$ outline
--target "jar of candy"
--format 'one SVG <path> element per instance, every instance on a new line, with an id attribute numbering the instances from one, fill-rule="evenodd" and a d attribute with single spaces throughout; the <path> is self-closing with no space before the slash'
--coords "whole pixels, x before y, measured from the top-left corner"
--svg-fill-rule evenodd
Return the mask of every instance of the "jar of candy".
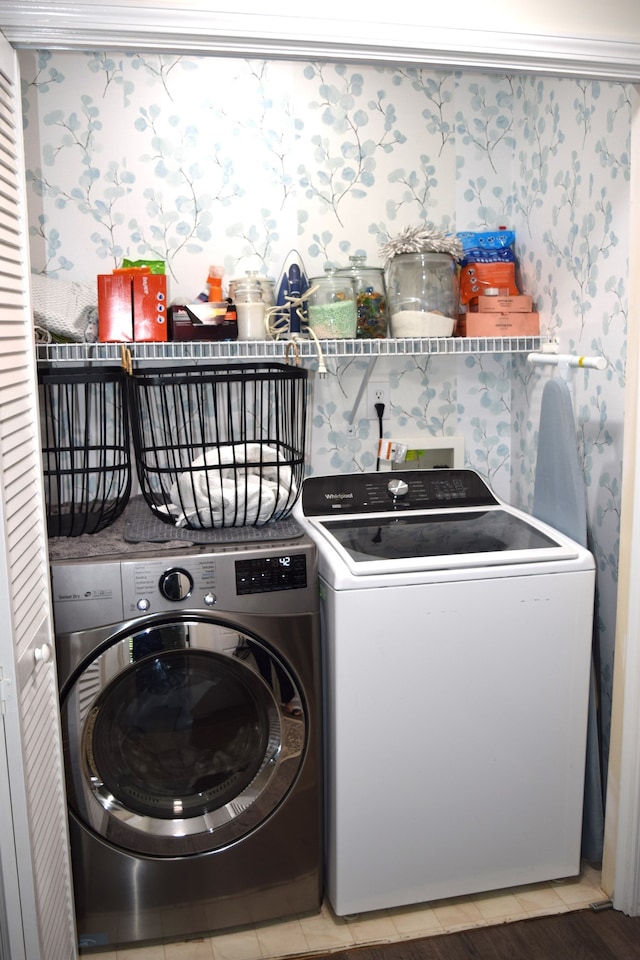
<path id="1" fill-rule="evenodd" d="M 326 268 L 324 277 L 310 278 L 309 285 L 318 287 L 308 298 L 308 326 L 319 339 L 355 338 L 357 329 L 357 317 L 356 294 L 353 278 L 338 274 L 334 268 Z"/>
<path id="2" fill-rule="evenodd" d="M 338 271 L 338 275 L 351 276 L 354 282 L 357 300 L 357 338 L 384 338 L 387 334 L 386 296 L 383 270 L 380 268 L 368 267 L 364 256 L 356 255 L 348 257 L 351 265 Z"/>
<path id="3" fill-rule="evenodd" d="M 457 315 L 459 297 L 456 260 L 448 254 L 427 252 L 423 253 L 402 253 L 393 257 L 387 268 L 387 297 L 391 335 L 397 338 L 451 336 Z"/>

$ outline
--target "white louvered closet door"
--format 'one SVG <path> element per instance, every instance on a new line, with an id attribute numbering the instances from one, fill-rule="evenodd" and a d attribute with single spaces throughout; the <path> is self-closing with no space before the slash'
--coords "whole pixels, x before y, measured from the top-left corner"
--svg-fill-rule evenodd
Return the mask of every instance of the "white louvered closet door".
<path id="1" fill-rule="evenodd" d="M 34 350 L 28 288 L 29 277 L 25 213 L 19 78 L 15 52 L 0 33 L 0 695 L 3 718 L 0 769 L 0 799 L 4 801 L 0 818 L 0 860 L 5 928 L 0 948 L 15 960 L 71 960 L 76 954 L 55 662 L 50 611 L 50 593 L 41 477 Z"/>

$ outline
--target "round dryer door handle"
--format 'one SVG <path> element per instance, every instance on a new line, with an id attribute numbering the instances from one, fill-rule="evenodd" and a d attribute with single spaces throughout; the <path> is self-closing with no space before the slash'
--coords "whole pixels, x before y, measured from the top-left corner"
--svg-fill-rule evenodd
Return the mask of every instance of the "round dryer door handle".
<path id="1" fill-rule="evenodd" d="M 34 649 L 34 659 L 36 663 L 40 662 L 47 663 L 52 659 L 52 649 L 49 643 L 45 643 L 41 646 Z"/>

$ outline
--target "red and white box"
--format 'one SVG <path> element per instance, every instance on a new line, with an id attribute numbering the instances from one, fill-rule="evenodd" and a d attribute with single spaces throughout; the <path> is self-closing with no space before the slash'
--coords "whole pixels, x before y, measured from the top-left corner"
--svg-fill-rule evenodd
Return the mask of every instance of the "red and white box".
<path id="1" fill-rule="evenodd" d="M 135 271 L 119 271 L 112 274 L 98 276 L 98 337 L 100 342 L 167 342 L 167 308 L 166 275 Z"/>
<path id="2" fill-rule="evenodd" d="M 98 338 L 100 342 L 131 342 L 133 338 L 133 324 L 132 279 L 130 274 L 119 273 L 97 276 L 98 310 Z"/>
<path id="3" fill-rule="evenodd" d="M 133 313 L 133 340 L 141 342 L 164 342 L 168 339 L 166 279 L 165 275 L 146 273 L 135 273 L 133 277 L 132 293 Z"/>

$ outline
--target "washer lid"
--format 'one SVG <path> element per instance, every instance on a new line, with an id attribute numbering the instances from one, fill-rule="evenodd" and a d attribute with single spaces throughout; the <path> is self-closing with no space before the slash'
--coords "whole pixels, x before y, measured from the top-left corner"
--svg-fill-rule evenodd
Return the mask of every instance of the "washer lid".
<path id="1" fill-rule="evenodd" d="M 517 513 L 497 506 L 482 509 L 418 512 L 324 519 L 315 517 L 311 522 L 356 577 L 389 572 L 440 570 L 552 561 L 578 558 L 578 549 L 563 538 L 554 538 L 549 529 L 529 521 Z"/>
<path id="2" fill-rule="evenodd" d="M 539 565 L 556 561 L 583 560 L 587 553 L 578 544 L 534 518 L 499 501 L 481 477 L 472 470 L 431 470 L 310 478 L 304 482 L 301 507 L 304 523 L 315 535 L 320 551 L 322 576 L 334 583 L 342 582 L 344 573 L 357 585 L 365 579 L 377 576 L 493 568 L 496 576 L 530 563 Z"/>

